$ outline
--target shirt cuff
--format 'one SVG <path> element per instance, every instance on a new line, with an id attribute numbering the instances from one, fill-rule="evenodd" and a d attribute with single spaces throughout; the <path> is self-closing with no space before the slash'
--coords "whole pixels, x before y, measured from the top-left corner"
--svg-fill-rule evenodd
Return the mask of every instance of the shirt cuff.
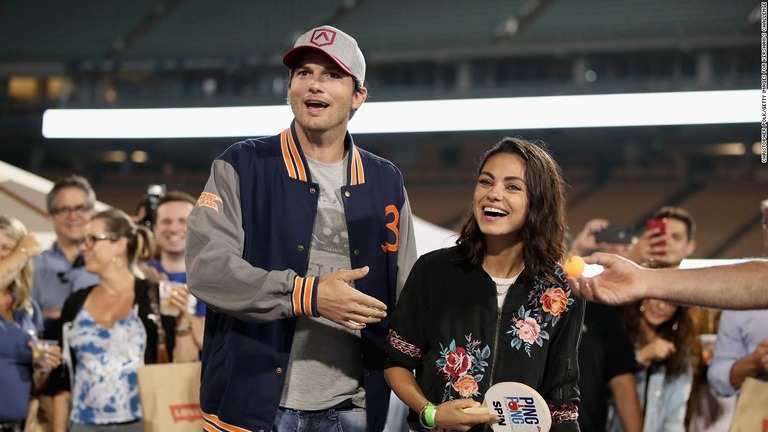
<path id="1" fill-rule="evenodd" d="M 294 280 L 294 286 L 291 298 L 292 309 L 294 316 L 305 316 L 320 317 L 317 307 L 317 287 L 319 283 L 319 278 L 313 276 L 307 277 L 296 276 Z"/>

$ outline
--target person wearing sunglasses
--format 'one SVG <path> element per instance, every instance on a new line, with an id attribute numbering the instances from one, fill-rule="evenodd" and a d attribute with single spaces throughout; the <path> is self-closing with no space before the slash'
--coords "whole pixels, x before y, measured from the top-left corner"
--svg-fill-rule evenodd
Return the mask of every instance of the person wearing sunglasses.
<path id="1" fill-rule="evenodd" d="M 42 309 L 44 330 L 44 337 L 48 339 L 54 338 L 55 330 L 63 303 L 73 292 L 98 283 L 98 277 L 88 272 L 83 266 L 84 262 L 77 243 L 83 238 L 86 224 L 91 217 L 96 200 L 95 192 L 87 179 L 78 175 L 67 175 L 56 180 L 46 197 L 46 206 L 55 236 L 55 241 L 33 259 L 32 289 L 32 297 Z M 49 429 L 52 415 L 52 399 L 43 393 L 39 398 L 39 408 L 36 417 L 44 427 Z"/>
<path id="2" fill-rule="evenodd" d="M 99 283 L 71 295 L 64 303 L 60 320 L 62 326 L 57 336 L 64 349 L 64 364 L 52 373 L 48 389 L 54 396 L 54 432 L 65 432 L 69 420 L 72 432 L 90 431 L 108 425 L 112 431 L 143 431 L 136 371 L 140 366 L 158 362 L 163 352 L 158 346 L 158 328 L 155 317 L 163 310 L 152 307 L 150 290 L 157 287 L 145 279 L 138 268 L 137 262 L 151 257 L 154 250 L 154 240 L 151 232 L 145 227 L 138 227 L 124 211 L 113 209 L 96 213 L 87 225 L 79 247 L 84 259 L 85 269 L 99 277 Z M 170 305 L 175 306 L 176 317 L 161 316 L 166 338 L 164 342 L 171 361 L 196 361 L 198 352 L 190 333 L 181 330 L 179 324 L 188 321 L 186 309 L 189 294 L 184 286 L 180 286 L 170 295 Z"/>
<path id="3" fill-rule="evenodd" d="M 60 315 L 62 305 L 69 295 L 78 290 L 98 283 L 98 278 L 85 269 L 78 243 L 83 238 L 86 224 L 91 217 L 96 199 L 94 190 L 86 178 L 76 175 L 68 175 L 57 180 L 46 197 L 46 205 L 56 238 L 51 247 L 43 251 L 34 260 L 33 285 L 32 295 L 43 310 L 45 329 L 50 329 L 54 322 Z"/>

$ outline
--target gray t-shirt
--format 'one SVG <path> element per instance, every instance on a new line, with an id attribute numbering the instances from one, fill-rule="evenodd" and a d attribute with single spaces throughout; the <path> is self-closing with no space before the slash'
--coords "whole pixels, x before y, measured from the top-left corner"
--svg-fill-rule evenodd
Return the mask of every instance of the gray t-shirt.
<path id="1" fill-rule="evenodd" d="M 347 329 L 324 318 L 298 317 L 287 375 L 280 405 L 286 408 L 311 411 L 328 409 L 348 399 L 361 408 L 365 406 L 365 394 L 361 384 L 362 369 L 360 332 Z M 314 226 L 307 274 L 320 276 L 342 269 L 350 269 L 349 241 L 340 188 L 346 184 L 347 158 L 336 164 L 324 164 L 307 158 L 313 180 L 319 184 L 319 197 L 318 210 Z"/>

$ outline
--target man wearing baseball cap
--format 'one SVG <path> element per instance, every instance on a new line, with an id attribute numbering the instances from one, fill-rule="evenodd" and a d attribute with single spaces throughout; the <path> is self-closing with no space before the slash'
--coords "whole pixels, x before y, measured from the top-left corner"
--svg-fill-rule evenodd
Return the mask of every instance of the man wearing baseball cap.
<path id="1" fill-rule="evenodd" d="M 213 162 L 210 177 L 189 218 L 186 254 L 189 291 L 208 306 L 202 361 L 201 405 L 207 430 L 267 431 L 310 430 L 380 431 L 384 428 L 390 392 L 383 378 L 383 345 L 387 330 L 387 314 L 393 307 L 416 256 L 412 217 L 400 171 L 391 163 L 356 146 L 346 128 L 352 116 L 366 99 L 365 60 L 354 38 L 331 26 L 320 26 L 301 35 L 282 61 L 290 69 L 287 98 L 296 119 L 280 134 L 266 138 L 250 139 L 234 144 Z"/>

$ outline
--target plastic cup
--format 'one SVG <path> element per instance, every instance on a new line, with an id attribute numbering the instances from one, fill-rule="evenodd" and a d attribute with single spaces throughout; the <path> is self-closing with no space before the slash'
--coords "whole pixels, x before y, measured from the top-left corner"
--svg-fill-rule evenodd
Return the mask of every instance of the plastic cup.
<path id="1" fill-rule="evenodd" d="M 42 357 L 44 357 L 49 351 L 52 348 L 59 345 L 58 340 L 46 339 L 32 339 L 32 345 L 34 366 L 36 370 L 46 371 L 50 369 L 46 366 L 45 367 Z"/>
<path id="2" fill-rule="evenodd" d="M 160 311 L 161 315 L 165 315 L 177 317 L 181 311 L 169 301 L 178 286 L 183 285 L 182 283 L 174 281 L 160 281 L 159 285 L 160 297 Z"/>

